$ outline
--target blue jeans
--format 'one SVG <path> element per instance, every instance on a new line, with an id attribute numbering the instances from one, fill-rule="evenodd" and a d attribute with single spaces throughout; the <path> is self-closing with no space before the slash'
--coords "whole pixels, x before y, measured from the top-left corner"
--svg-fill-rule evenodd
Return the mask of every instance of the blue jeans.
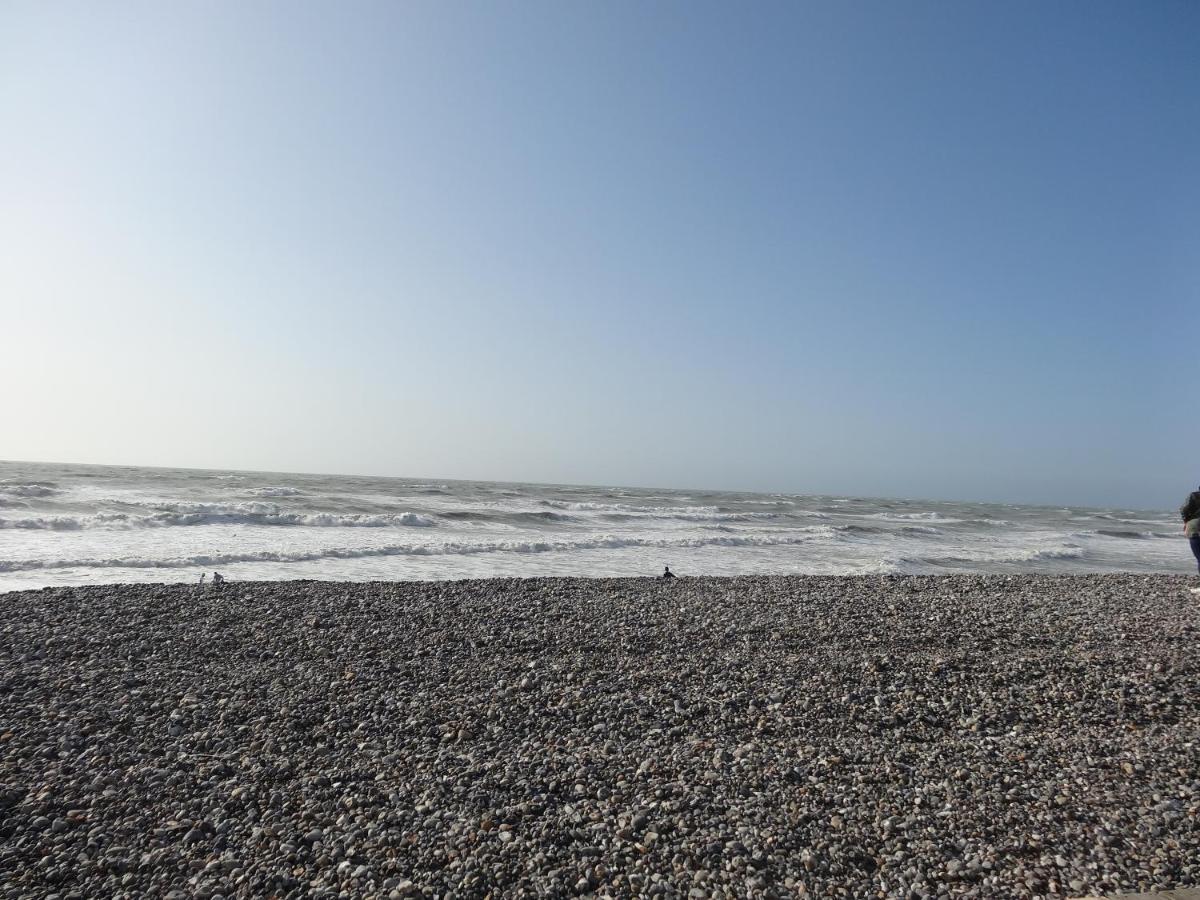
<path id="1" fill-rule="evenodd" d="M 1197 560 L 1198 570 L 1200 570 L 1200 535 L 1195 535 L 1189 538 L 1190 547 Z"/>

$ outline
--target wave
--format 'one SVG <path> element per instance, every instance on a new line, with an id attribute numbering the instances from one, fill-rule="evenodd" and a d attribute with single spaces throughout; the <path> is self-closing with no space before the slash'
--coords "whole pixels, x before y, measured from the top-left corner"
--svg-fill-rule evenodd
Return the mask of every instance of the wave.
<path id="1" fill-rule="evenodd" d="M 650 510 L 619 512 L 601 512 L 590 518 L 556 513 L 519 513 L 512 517 L 537 518 L 547 518 L 552 521 L 589 521 L 593 524 L 598 520 L 614 523 L 663 522 L 684 522 L 695 523 L 702 527 L 723 523 L 779 522 L 790 519 L 803 518 L 828 518 L 822 515 L 763 512 L 691 512 L 682 510 Z"/>
<path id="2" fill-rule="evenodd" d="M 814 540 L 815 534 L 780 536 L 716 536 L 676 539 L 658 539 L 610 536 L 581 540 L 518 542 L 454 542 L 434 545 L 400 544 L 365 547 L 325 548 L 314 550 L 282 551 L 271 550 L 207 554 L 161 559 L 137 557 L 0 561 L 0 573 L 46 569 L 95 568 L 169 569 L 260 562 L 286 563 L 369 557 L 471 555 L 494 553 L 521 553 L 525 554 L 630 548 L 696 549 L 706 547 L 781 546 L 802 544 Z"/>
<path id="3" fill-rule="evenodd" d="M 58 531 L 77 530 L 87 527 L 86 520 L 100 518 L 94 517 L 48 516 L 44 517 L 18 518 L 14 519 L 0 519 L 0 529 L 60 530 Z"/>
<path id="4" fill-rule="evenodd" d="M 876 526 L 857 524 L 845 524 L 833 526 L 835 531 L 846 534 L 878 534 L 885 533 L 884 529 Z"/>
<path id="5" fill-rule="evenodd" d="M 646 494 L 635 492 L 618 491 L 613 496 L 629 497 L 641 500 L 648 501 L 679 502 L 677 501 L 692 499 L 691 497 L 683 496 L 673 496 Z"/>
<path id="6" fill-rule="evenodd" d="M 598 513 L 600 518 L 613 522 L 647 520 L 665 520 L 707 523 L 714 522 L 749 522 L 785 518 L 788 514 L 775 512 L 746 511 L 740 512 L 727 507 L 713 506 L 649 507 L 617 503 L 601 503 L 586 501 L 576 502 L 541 500 L 541 504 L 555 509 Z M 816 515 L 811 517 L 824 518 Z"/>
<path id="7" fill-rule="evenodd" d="M 852 523 L 833 526 L 835 531 L 846 534 L 886 534 L 893 533 L 884 528 L 870 525 Z M 899 528 L 901 532 L 912 534 L 931 535 L 941 535 L 942 531 L 931 526 L 911 525 L 906 525 Z"/>
<path id="8" fill-rule="evenodd" d="M 925 512 L 899 513 L 887 512 L 865 514 L 865 518 L 887 521 L 936 521 L 944 524 L 959 523 L 964 520 L 944 516 L 938 511 Z"/>
<path id="9" fill-rule="evenodd" d="M 284 486 L 268 486 L 250 490 L 247 493 L 253 496 L 268 497 L 287 497 L 302 496 L 304 492 L 296 488 Z"/>
<path id="10" fill-rule="evenodd" d="M 285 512 L 278 504 L 255 501 L 227 504 L 218 503 L 158 502 L 136 504 L 155 511 L 152 515 L 135 517 L 137 524 L 151 526 L 159 525 L 248 524 L 279 526 L 340 527 L 374 527 L 407 526 L 430 527 L 437 524 L 435 517 L 407 511 L 395 514 L 335 513 L 322 512 L 302 513 Z"/>
<path id="11" fill-rule="evenodd" d="M 1065 545 L 1058 547 L 987 551 L 976 551 L 958 550 L 950 554 L 909 556 L 890 561 L 897 565 L 954 565 L 988 563 L 1009 563 L 1032 562 L 1043 560 L 1062 560 L 1077 559 L 1084 556 L 1084 549 L 1069 545 Z"/>
<path id="12" fill-rule="evenodd" d="M 615 512 L 622 513 L 657 515 L 671 514 L 673 516 L 683 514 L 695 515 L 700 514 L 721 514 L 721 508 L 716 506 L 656 507 L 650 507 L 617 503 L 599 503 L 591 501 L 574 502 L 550 500 L 540 500 L 539 504 L 553 508 L 571 511 Z"/>
<path id="13" fill-rule="evenodd" d="M 573 516 L 563 513 L 547 510 L 542 511 L 524 511 L 498 516 L 500 519 L 539 523 L 550 522 L 556 522 L 560 523 L 578 521 L 578 517 Z"/>
<path id="14" fill-rule="evenodd" d="M 342 515 L 318 513 L 310 514 L 297 514 L 274 512 L 164 512 L 148 515 L 132 515 L 120 513 L 97 514 L 88 516 L 53 516 L 0 519 L 0 529 L 15 529 L 69 531 L 96 528 L 125 529 L 247 524 L 252 525 L 310 527 L 434 527 L 437 523 L 433 518 L 410 512 L 394 515 L 372 515 L 360 514 Z"/>
<path id="15" fill-rule="evenodd" d="M 224 516 L 229 515 L 245 515 L 249 516 L 279 514 L 283 511 L 279 504 L 257 501 L 222 503 L 168 501 L 135 501 L 131 505 L 163 514 L 202 515 Z"/>
<path id="16" fill-rule="evenodd" d="M 565 513 L 548 510 L 530 511 L 512 511 L 467 509 L 438 511 L 439 518 L 452 521 L 481 522 L 495 522 L 525 524 L 565 523 L 579 521 L 579 518 Z"/>
<path id="17" fill-rule="evenodd" d="M 1142 531 L 1118 529 L 1098 529 L 1094 532 L 1081 535 L 1086 537 L 1093 534 L 1120 539 L 1140 540 L 1162 538 L 1175 539 L 1180 536 L 1173 533 L 1150 531 Z"/>
<path id="18" fill-rule="evenodd" d="M 9 482 L 0 484 L 0 493 L 15 497 L 45 497 L 60 493 L 60 491 L 54 482 Z"/>
<path id="19" fill-rule="evenodd" d="M 702 513 L 690 512 L 656 511 L 652 510 L 643 512 L 616 512 L 602 513 L 599 517 L 607 521 L 620 522 L 655 520 L 678 521 L 705 523 L 736 522 L 749 522 L 780 519 L 782 514 L 762 512 L 724 512 Z"/>

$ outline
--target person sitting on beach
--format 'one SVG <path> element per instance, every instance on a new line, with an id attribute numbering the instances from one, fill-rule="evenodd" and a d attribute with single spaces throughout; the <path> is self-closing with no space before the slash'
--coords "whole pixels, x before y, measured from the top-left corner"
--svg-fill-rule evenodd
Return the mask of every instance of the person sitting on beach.
<path id="1" fill-rule="evenodd" d="M 1197 561 L 1198 570 L 1200 570 L 1200 488 L 1190 494 L 1180 511 L 1184 524 L 1184 533 L 1188 537 L 1191 549 Z"/>
<path id="2" fill-rule="evenodd" d="M 213 585 L 219 587 L 224 583 L 225 579 L 219 572 L 213 572 Z"/>
<path id="3" fill-rule="evenodd" d="M 668 565 L 666 566 L 662 575 L 662 579 L 672 579 L 676 577 L 670 570 Z"/>

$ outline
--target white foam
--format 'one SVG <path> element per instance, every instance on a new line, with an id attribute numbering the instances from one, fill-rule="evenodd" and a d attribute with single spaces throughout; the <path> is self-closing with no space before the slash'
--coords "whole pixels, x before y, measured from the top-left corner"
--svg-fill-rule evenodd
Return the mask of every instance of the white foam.
<path id="1" fill-rule="evenodd" d="M 284 486 L 268 486 L 250 490 L 248 493 L 253 496 L 268 497 L 288 497 L 301 496 L 305 493 L 300 489 Z"/>
<path id="2" fill-rule="evenodd" d="M 1007 548 L 985 549 L 955 548 L 941 555 L 907 556 L 883 562 L 899 566 L 914 565 L 918 566 L 929 565 L 940 566 L 967 565 L 983 563 L 995 564 L 1078 559 L 1083 557 L 1085 552 L 1082 548 L 1072 545 L 1064 544 L 1059 546 L 1036 548 Z"/>
<path id="3" fill-rule="evenodd" d="M 76 530 L 86 527 L 83 523 L 85 519 L 93 519 L 98 517 L 44 516 L 46 517 L 28 517 L 9 519 L 0 519 L 0 529 L 56 530 L 57 531 Z"/>
<path id="4" fill-rule="evenodd" d="M 541 500 L 542 504 L 553 508 L 576 511 L 619 512 L 624 513 L 663 514 L 714 514 L 720 511 L 717 506 L 653 507 L 615 503 L 605 503 L 588 501 L 574 502 L 547 500 Z"/>
<path id="5" fill-rule="evenodd" d="M 161 513 L 173 513 L 185 515 L 200 515 L 229 516 L 244 515 L 249 516 L 277 514 L 282 510 L 278 504 L 256 501 L 221 503 L 168 501 L 164 500 L 153 500 L 151 501 L 134 501 L 132 505 L 152 510 Z"/>
<path id="6" fill-rule="evenodd" d="M 936 521 L 944 524 L 957 523 L 964 521 L 960 519 L 947 517 L 936 511 L 924 512 L 903 513 L 887 512 L 868 514 L 862 517 L 879 520 L 905 522 L 910 521 Z"/>
<path id="7" fill-rule="evenodd" d="M 49 496 L 59 493 L 58 489 L 50 484 L 42 482 L 11 482 L 7 483 L 0 483 L 0 493 L 15 497 L 42 497 Z"/>
<path id="8" fill-rule="evenodd" d="M 1054 509 L 988 504 L 893 501 L 805 495 L 576 488 L 455 482 L 450 489 L 431 479 L 382 479 L 151 470 L 81 470 L 0 463 L 0 559 L 34 570 L 0 575 L 0 589 L 96 579 L 132 580 L 183 577 L 198 558 L 245 560 L 229 567 L 241 578 L 352 575 L 391 577 L 651 571 L 660 558 L 692 573 L 851 572 L 890 562 L 906 571 L 1194 571 L 1194 565 L 1169 511 Z M 69 565 L 99 560 L 97 568 Z"/>
<path id="9" fill-rule="evenodd" d="M 613 515 L 626 516 L 637 519 L 668 520 L 695 522 L 748 522 L 780 519 L 780 514 L 764 512 L 702 512 L 674 511 L 667 509 L 660 511 L 628 512 Z"/>
<path id="10" fill-rule="evenodd" d="M 767 547 L 801 544 L 814 540 L 824 529 L 813 529 L 813 533 L 772 536 L 751 535 L 674 538 L 647 538 L 606 535 L 583 540 L 536 541 L 449 542 L 440 544 L 396 544 L 366 547 L 339 547 L 304 550 L 268 550 L 206 554 L 167 558 L 123 557 L 108 558 L 0 561 L 0 573 L 41 569 L 90 568 L 187 568 L 247 562 L 303 562 L 324 559 L 344 559 L 366 557 L 472 555 L 494 553 L 524 553 L 528 554 L 642 547 L 686 549 L 722 546 L 734 547 L 747 546 Z"/>
<path id="11" fill-rule="evenodd" d="M 96 528 L 121 529 L 184 527 L 204 525 L 241 525 L 332 527 L 432 527 L 437 525 L 436 519 L 411 512 L 396 514 L 369 514 L 283 513 L 271 508 L 267 511 L 236 511 L 230 508 L 214 506 L 207 511 L 187 512 L 164 512 L 146 515 L 132 515 L 120 513 L 105 513 L 77 517 L 65 515 L 0 519 L 0 529 L 14 529 L 68 531 Z M 245 504 L 244 506 L 262 506 L 262 504 Z"/>
<path id="12" fill-rule="evenodd" d="M 628 504 L 588 502 L 574 502 L 543 500 L 541 504 L 557 509 L 625 516 L 638 519 L 701 522 L 747 522 L 781 518 L 781 513 L 756 511 L 736 512 L 723 511 L 717 506 L 651 507 Z"/>

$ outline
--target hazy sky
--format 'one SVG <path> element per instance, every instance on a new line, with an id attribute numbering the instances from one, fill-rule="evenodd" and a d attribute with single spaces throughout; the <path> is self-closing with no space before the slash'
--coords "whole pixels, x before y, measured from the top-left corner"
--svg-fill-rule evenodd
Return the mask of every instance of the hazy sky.
<path id="1" fill-rule="evenodd" d="M 1176 503 L 1200 480 L 1200 393 L 1195 386 L 1200 315 L 1200 4 L 1188 2 L 519 3 L 269 2 L 7 3 L 0 7 L 0 458 L 1152 506 Z"/>

